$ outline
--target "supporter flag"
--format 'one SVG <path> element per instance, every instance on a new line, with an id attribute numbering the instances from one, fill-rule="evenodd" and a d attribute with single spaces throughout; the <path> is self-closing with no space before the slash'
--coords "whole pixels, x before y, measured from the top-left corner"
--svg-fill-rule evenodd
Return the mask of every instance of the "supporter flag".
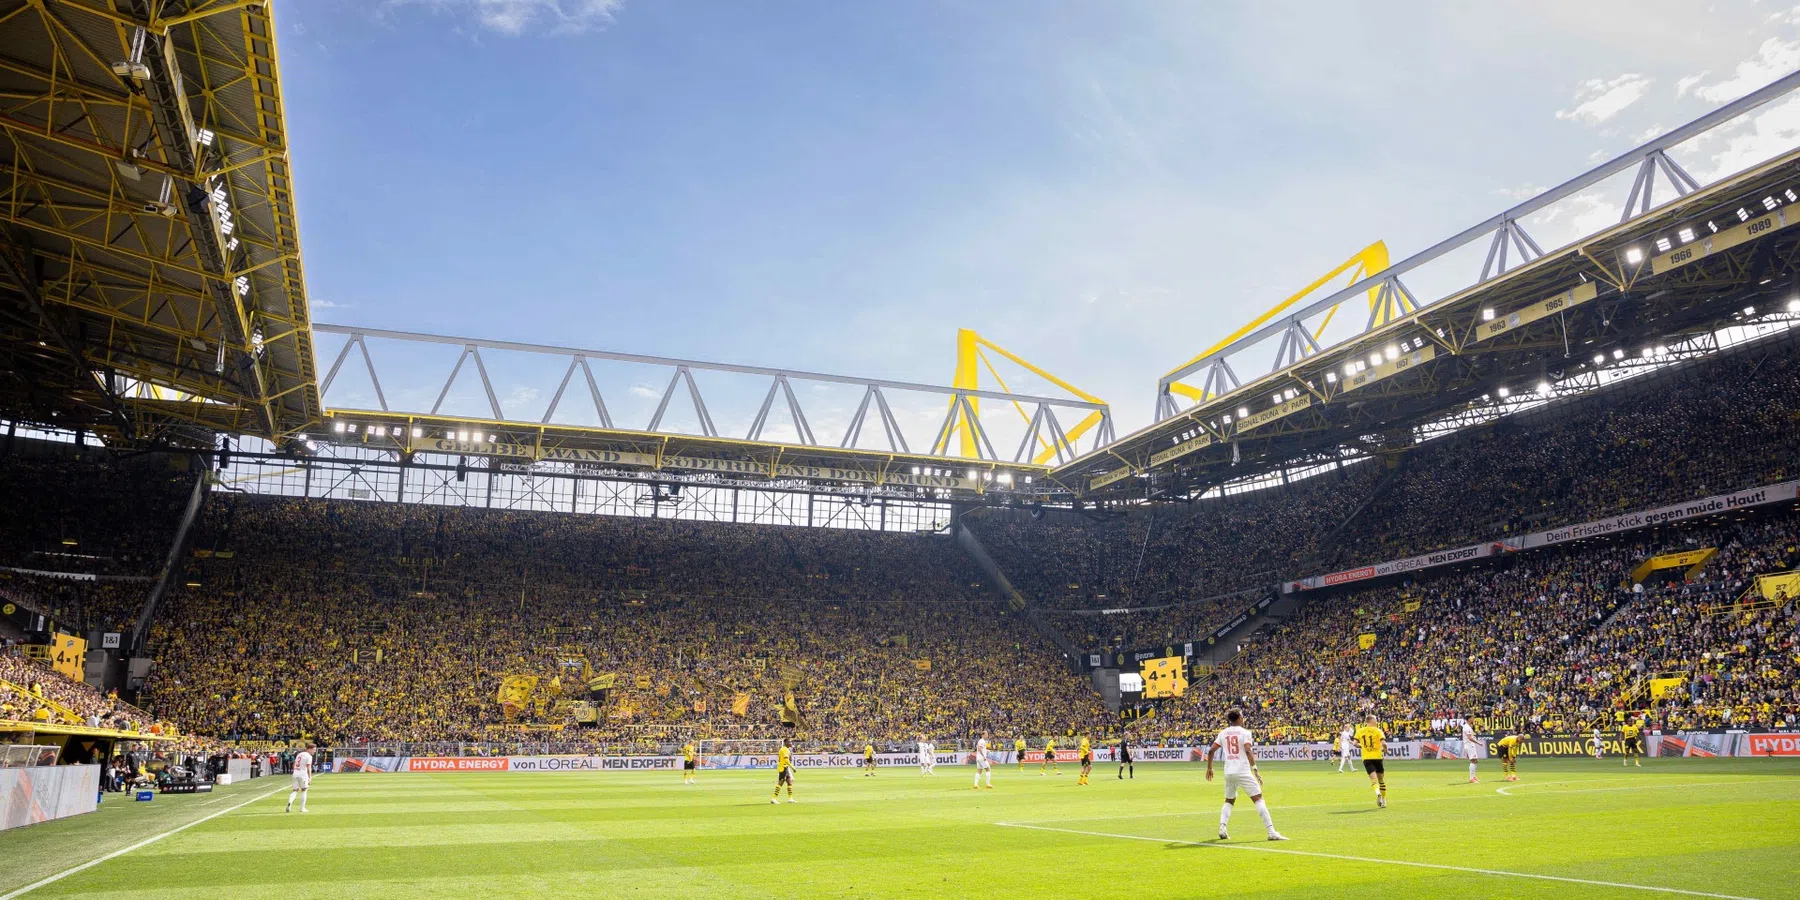
<path id="1" fill-rule="evenodd" d="M 931 660 L 927 657 L 913 660 L 914 667 L 920 671 L 931 671 Z"/>
<path id="2" fill-rule="evenodd" d="M 520 675 L 507 675 L 502 678 L 497 694 L 497 700 L 502 709 L 503 715 L 510 717 L 516 716 L 528 706 L 538 682 L 538 676 Z"/>
<path id="3" fill-rule="evenodd" d="M 1358 647 L 1362 650 L 1367 650 L 1373 647 L 1377 639 L 1376 633 L 1363 633 L 1358 635 Z"/>
<path id="4" fill-rule="evenodd" d="M 750 695 L 746 693 L 738 693 L 734 697 L 731 703 L 731 711 L 733 715 L 739 716 L 743 716 L 747 715 L 750 702 Z"/>
<path id="5" fill-rule="evenodd" d="M 804 720 L 792 692 L 785 694 L 780 716 L 781 725 L 795 729 L 804 725 Z"/>

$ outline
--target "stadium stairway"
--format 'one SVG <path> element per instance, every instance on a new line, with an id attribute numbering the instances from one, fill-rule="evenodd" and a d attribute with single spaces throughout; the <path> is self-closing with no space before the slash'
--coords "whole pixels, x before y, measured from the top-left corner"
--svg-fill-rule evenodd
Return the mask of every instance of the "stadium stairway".
<path id="1" fill-rule="evenodd" d="M 202 476 L 196 479 L 187 504 L 158 577 L 142 608 L 130 639 L 129 652 L 137 652 L 143 645 L 157 606 L 179 569 L 196 521 L 208 493 L 209 477 Z"/>
<path id="2" fill-rule="evenodd" d="M 1014 608 L 1022 611 L 1035 630 L 1052 642 L 1071 664 L 1076 667 L 1083 651 L 1041 615 L 1041 611 L 1016 589 L 971 529 L 958 520 L 954 526 L 954 539 L 961 550 L 971 558 Z"/>

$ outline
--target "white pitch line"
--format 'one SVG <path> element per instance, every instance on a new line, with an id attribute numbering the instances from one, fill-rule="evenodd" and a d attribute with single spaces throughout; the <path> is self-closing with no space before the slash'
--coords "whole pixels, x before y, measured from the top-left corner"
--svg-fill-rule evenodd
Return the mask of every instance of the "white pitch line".
<path id="1" fill-rule="evenodd" d="M 1682 783 L 1620 786 L 1601 788 L 1590 788 L 1534 792 L 1533 797 L 1542 794 L 1567 794 L 1601 792 L 1631 791 L 1693 787 L 1711 787 L 1769 783 L 1778 779 L 1748 779 L 1733 781 Z M 1551 784 L 1565 784 L 1569 782 L 1549 782 L 1535 784 L 1515 783 L 1496 789 L 1496 793 L 1504 796 L 1513 797 L 1510 791 L 1522 788 Z"/>
<path id="2" fill-rule="evenodd" d="M 1276 848 L 1256 845 L 1185 841 L 1138 835 L 1098 832 L 1005 822 L 996 822 L 999 826 L 1118 839 L 1145 841 L 1205 848 L 1248 851 L 1440 870 L 1505 877 L 1548 881 L 1730 900 L 1761 900 L 1755 898 L 1658 886 L 1469 867 Z"/>
<path id="3" fill-rule="evenodd" d="M 1627 786 L 1559 791 L 1536 791 L 1532 796 L 1579 793 L 1722 786 L 1773 783 L 1783 779 L 1751 779 L 1725 782 L 1701 782 Z M 1188 810 L 1162 813 L 1067 817 L 1046 822 L 1131 820 L 1216 814 L 1214 810 Z M 1493 799 L 1489 794 L 1468 794 L 1464 795 L 1405 799 L 1402 803 L 1408 806 L 1421 803 Z M 1345 802 L 1281 805 L 1269 804 L 1270 810 L 1292 810 L 1349 807 L 1367 803 Z M 1508 797 L 1517 796 L 1506 792 L 1514 788 L 1528 786 L 1523 784 L 1512 784 L 1495 792 Z M 1028 823 L 1010 823 L 1018 826 Z"/>
<path id="4" fill-rule="evenodd" d="M 53 883 L 97 865 L 141 848 L 175 834 L 279 793 L 283 788 L 276 789 L 151 837 L 132 845 L 109 853 L 0 896 L 0 900 L 13 900 L 39 888 Z"/>

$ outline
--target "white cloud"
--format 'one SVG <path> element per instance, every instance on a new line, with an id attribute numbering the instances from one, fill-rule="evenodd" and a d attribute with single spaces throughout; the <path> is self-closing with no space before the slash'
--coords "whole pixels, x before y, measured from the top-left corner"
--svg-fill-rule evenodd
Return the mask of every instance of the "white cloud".
<path id="1" fill-rule="evenodd" d="M 655 399 L 661 397 L 661 392 L 652 386 L 644 383 L 635 383 L 630 388 L 630 393 L 636 396 L 649 399 Z"/>
<path id="2" fill-rule="evenodd" d="M 1707 135 L 1697 146 L 1708 152 L 1708 164 L 1693 173 L 1704 183 L 1746 169 L 1800 145 L 1800 98 L 1790 98 L 1759 110 L 1722 131 Z"/>
<path id="3" fill-rule="evenodd" d="M 337 303 L 328 299 L 311 299 L 309 302 L 309 307 L 314 310 L 331 309 L 349 309 L 354 307 L 349 304 L 343 304 Z"/>
<path id="4" fill-rule="evenodd" d="M 1575 96 L 1576 105 L 1572 109 L 1560 110 L 1555 114 L 1558 119 L 1579 121 L 1592 126 L 1607 121 L 1643 97 L 1652 80 L 1640 74 L 1628 73 L 1612 79 L 1592 79 L 1583 83 Z"/>
<path id="5" fill-rule="evenodd" d="M 1800 40 L 1787 40 L 1771 37 L 1763 42 L 1755 56 L 1738 63 L 1732 76 L 1718 83 L 1693 87 L 1695 97 L 1715 103 L 1725 103 L 1758 89 L 1800 67 Z"/>
<path id="6" fill-rule="evenodd" d="M 626 0 L 387 0 L 389 7 L 422 6 L 433 11 L 472 17 L 481 27 L 510 36 L 539 31 L 552 34 L 576 34 L 604 28 L 612 22 Z"/>
<path id="7" fill-rule="evenodd" d="M 1676 82 L 1676 98 L 1683 98 L 1706 78 L 1708 71 L 1703 71 L 1697 74 L 1682 77 Z"/>

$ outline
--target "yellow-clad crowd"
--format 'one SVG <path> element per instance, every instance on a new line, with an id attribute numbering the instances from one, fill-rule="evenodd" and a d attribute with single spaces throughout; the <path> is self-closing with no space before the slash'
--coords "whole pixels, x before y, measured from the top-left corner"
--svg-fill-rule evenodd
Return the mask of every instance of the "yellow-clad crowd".
<path id="1" fill-rule="evenodd" d="M 1103 726 L 1107 715 L 1092 688 L 1071 674 L 1051 643 L 981 583 L 979 572 L 947 537 L 244 497 L 218 501 L 208 512 L 205 540 L 232 554 L 202 561 L 158 616 L 150 644 L 157 663 L 143 699 L 161 715 L 206 724 L 216 734 L 251 737 L 306 736 L 352 743 L 502 740 L 519 724 L 566 726 L 558 738 L 615 743 L 695 730 L 723 735 L 775 732 L 786 697 L 793 696 L 809 742 L 909 741 L 919 733 L 966 735 L 983 728 L 999 733 L 1056 734 Z M 578 699 L 589 674 L 612 676 L 599 728 L 577 730 L 549 693 L 553 678 L 565 699 Z M 502 677 L 538 675 L 536 698 L 553 701 L 507 722 L 497 699 Z"/>

